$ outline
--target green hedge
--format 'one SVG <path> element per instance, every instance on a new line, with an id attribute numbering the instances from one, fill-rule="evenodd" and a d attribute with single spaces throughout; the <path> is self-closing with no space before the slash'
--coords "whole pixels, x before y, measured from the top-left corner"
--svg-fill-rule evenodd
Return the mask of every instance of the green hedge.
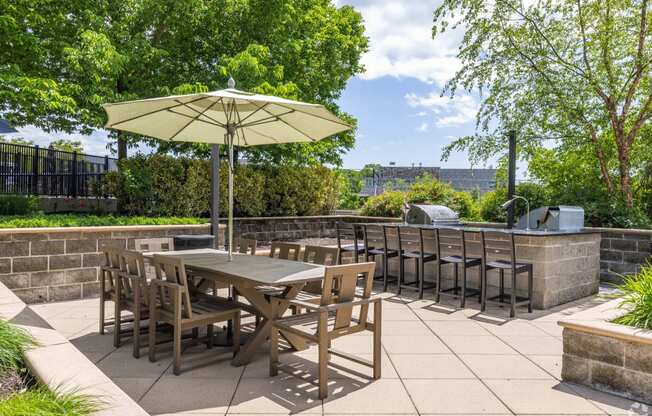
<path id="1" fill-rule="evenodd" d="M 124 213 L 134 215 L 172 216 L 196 217 L 209 215 L 210 183 L 210 161 L 163 155 L 144 156 L 140 155 L 121 162 L 120 172 L 111 173 L 107 178 L 107 191 L 119 199 Z M 291 215 L 318 215 L 331 213 L 335 208 L 341 182 L 336 172 L 322 166 L 308 167 L 264 167 L 248 165 L 238 165 L 235 170 L 234 185 L 234 215 L 243 217 Z M 223 163 L 220 173 L 220 215 L 225 216 L 227 208 L 228 165 Z"/>
<path id="2" fill-rule="evenodd" d="M 16 195 L 11 194 L 7 195 L 0 195 L 0 215 L 27 215 L 38 211 L 39 207 L 39 203 L 38 198 L 21 195 Z"/>
<path id="3" fill-rule="evenodd" d="M 89 226 L 108 226 L 131 225 L 177 225 L 204 224 L 208 222 L 207 218 L 191 217 L 162 217 L 140 216 L 93 215 L 81 214 L 34 214 L 36 215 L 18 216 L 0 216 L 0 228 L 23 228 L 46 227 L 66 227 Z"/>
<path id="4" fill-rule="evenodd" d="M 368 198 L 360 211 L 362 215 L 374 216 L 397 217 L 402 216 L 402 211 L 404 202 L 411 204 L 431 204 L 447 206 L 459 214 L 460 218 L 468 220 L 475 220 L 479 219 L 479 211 L 476 203 L 471 195 L 466 192 L 455 191 L 450 185 L 439 181 L 429 176 L 423 176 L 410 186 L 407 191 L 387 191 L 380 195 Z"/>

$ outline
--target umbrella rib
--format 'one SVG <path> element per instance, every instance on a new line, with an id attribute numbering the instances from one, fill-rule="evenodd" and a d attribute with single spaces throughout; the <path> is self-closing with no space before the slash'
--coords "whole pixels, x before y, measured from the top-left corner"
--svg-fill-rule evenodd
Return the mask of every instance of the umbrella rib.
<path id="1" fill-rule="evenodd" d="M 314 142 L 314 141 L 317 141 L 311 137 L 294 126 L 288 123 L 284 120 L 280 118 L 278 118 L 278 120 L 294 130 L 298 132 L 305 137 Z M 271 116 L 274 116 L 270 112 L 264 109 L 261 110 L 265 112 Z M 249 102 L 251 103 L 258 108 L 258 106 L 253 102 Z"/>
<path id="2" fill-rule="evenodd" d="M 219 126 L 224 128 L 226 127 L 224 124 L 217 120 L 211 117 L 204 114 L 206 112 L 201 112 L 193 108 L 186 104 L 182 103 L 185 107 L 196 113 L 201 114 L 208 119 L 215 123 Z M 216 101 L 212 104 L 211 104 L 210 108 L 214 107 L 212 106 L 218 101 Z M 177 100 L 174 101 L 178 102 Z M 182 113 L 177 113 L 180 114 Z"/>
<path id="3" fill-rule="evenodd" d="M 277 139 L 273 137 L 259 132 L 259 131 L 252 129 L 250 130 L 254 131 L 257 134 L 264 137 L 269 139 L 273 141 L 278 144 L 281 144 Z"/>
<path id="4" fill-rule="evenodd" d="M 240 127 L 248 127 L 268 123 L 272 121 L 276 121 L 279 120 L 279 117 L 289 114 L 293 113 L 295 110 L 291 110 L 284 113 L 277 115 L 272 115 L 269 117 L 241 125 Z M 269 112 L 265 110 L 266 113 L 271 114 Z"/>
<path id="5" fill-rule="evenodd" d="M 225 127 L 223 124 L 216 121 L 210 121 L 204 120 L 197 118 L 195 121 L 201 122 L 215 126 L 223 128 Z M 193 117 L 186 114 L 175 111 L 171 109 L 168 109 L 168 112 L 184 117 L 194 119 Z M 206 117 L 208 116 L 203 115 Z"/>
<path id="6" fill-rule="evenodd" d="M 329 119 L 322 116 L 317 115 L 303 111 L 299 109 L 294 109 L 295 111 L 318 118 L 337 124 L 348 127 L 348 128 L 352 128 L 353 126 L 343 122 Z M 275 103 L 275 104 L 287 109 L 293 109 L 292 107 L 289 107 L 279 103 Z"/>
<path id="7" fill-rule="evenodd" d="M 202 97 L 192 100 L 186 104 L 182 103 L 172 106 L 159 109 L 152 111 L 124 120 L 120 121 L 109 126 L 106 128 L 112 128 L 117 125 L 125 123 L 131 121 L 154 114 L 159 112 L 166 111 L 170 109 L 185 105 L 209 98 L 209 97 L 202 96 Z M 175 102 L 179 102 L 176 99 Z M 119 105 L 121 104 L 116 104 Z"/>
<path id="8" fill-rule="evenodd" d="M 267 106 L 269 105 L 269 103 L 265 103 L 264 105 L 259 108 L 257 106 L 257 109 L 253 112 L 247 116 L 243 119 L 239 120 L 239 121 L 241 124 L 254 115 L 258 112 L 262 110 Z"/>
<path id="9" fill-rule="evenodd" d="M 237 135 L 238 130 L 240 130 L 242 134 L 242 137 L 244 141 L 244 145 L 247 146 L 248 146 L 245 133 L 243 129 L 242 128 L 242 120 L 240 119 L 240 115 L 238 111 L 235 111 L 235 114 L 238 120 L 238 125 L 240 125 L 240 128 L 235 130 Z"/>
<path id="10" fill-rule="evenodd" d="M 210 110 L 216 103 L 217 102 L 213 102 L 213 103 L 200 113 L 189 121 L 174 134 L 167 140 L 173 141 L 176 136 L 177 136 L 191 124 L 200 117 L 206 112 Z"/>

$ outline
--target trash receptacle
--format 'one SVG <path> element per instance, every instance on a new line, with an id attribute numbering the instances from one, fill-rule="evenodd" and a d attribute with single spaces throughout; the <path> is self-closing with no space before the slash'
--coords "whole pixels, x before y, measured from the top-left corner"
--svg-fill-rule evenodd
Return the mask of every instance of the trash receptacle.
<path id="1" fill-rule="evenodd" d="M 174 237 L 174 246 L 175 250 L 186 250 L 206 248 L 214 248 L 214 241 L 215 237 L 212 235 L 178 235 Z"/>

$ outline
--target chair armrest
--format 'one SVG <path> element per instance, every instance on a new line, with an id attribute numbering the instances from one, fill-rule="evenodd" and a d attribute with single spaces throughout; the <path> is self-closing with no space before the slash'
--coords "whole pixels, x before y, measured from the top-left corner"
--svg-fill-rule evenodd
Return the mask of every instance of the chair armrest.
<path id="1" fill-rule="evenodd" d="M 289 301 L 289 305 L 294 305 L 302 307 L 308 310 L 323 312 L 324 311 L 335 311 L 341 308 L 348 307 L 363 305 L 373 303 L 378 303 L 383 299 L 379 297 L 373 297 L 366 299 L 358 298 L 358 300 L 347 302 L 340 303 L 324 306 L 308 302 L 297 300 L 293 300 Z M 277 298 L 273 298 L 278 301 L 284 300 L 281 298 Z"/>
<path id="2" fill-rule="evenodd" d="M 164 287 L 173 290 L 178 290 L 182 292 L 186 291 L 186 288 L 176 283 L 169 282 L 157 279 L 152 279 L 150 282 L 150 286 L 151 285 L 153 290 L 155 289 L 154 286 Z"/>

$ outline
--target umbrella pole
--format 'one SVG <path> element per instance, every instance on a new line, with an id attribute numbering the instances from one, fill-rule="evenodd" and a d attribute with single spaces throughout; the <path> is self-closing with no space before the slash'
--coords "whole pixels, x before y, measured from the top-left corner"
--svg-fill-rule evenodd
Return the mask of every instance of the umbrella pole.
<path id="1" fill-rule="evenodd" d="M 233 258 L 232 250 L 233 246 L 233 192 L 234 156 L 233 141 L 234 143 L 234 133 L 230 128 L 227 134 L 228 138 L 229 152 L 229 165 L 228 188 L 228 200 L 229 208 L 228 227 L 228 256 L 230 262 Z"/>

